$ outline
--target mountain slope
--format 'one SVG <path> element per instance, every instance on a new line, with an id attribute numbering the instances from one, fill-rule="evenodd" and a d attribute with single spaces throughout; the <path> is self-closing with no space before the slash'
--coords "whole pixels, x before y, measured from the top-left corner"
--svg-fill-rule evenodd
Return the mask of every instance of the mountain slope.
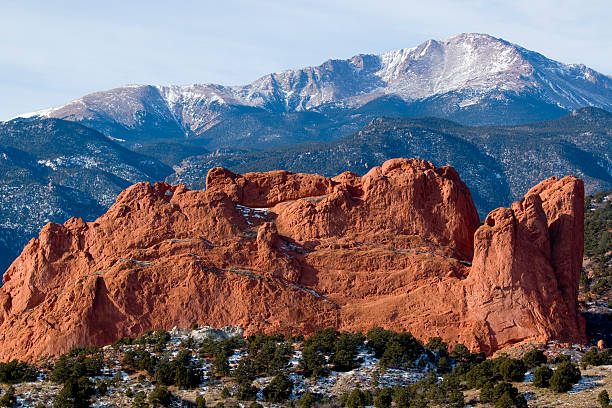
<path id="1" fill-rule="evenodd" d="M 15 120 L 0 124 L 0 194 L 3 198 L 0 202 L 0 273 L 4 271 L 27 242 L 34 237 L 42 226 L 49 221 L 62 222 L 76 214 L 86 219 L 94 219 L 106 210 L 114 201 L 118 193 L 133 183 L 143 180 L 156 181 L 164 178 L 173 170 L 150 157 L 143 156 L 126 149 L 96 131 L 74 123 L 56 119 L 37 120 Z"/>
<path id="2" fill-rule="evenodd" d="M 70 122 L 52 119 L 38 120 L 14 120 L 0 125 L 0 190 L 5 198 L 0 203 L 2 218 L 0 226 L 0 267 L 5 268 L 37 230 L 47 221 L 63 221 L 72 215 L 92 220 L 110 206 L 119 192 L 134 182 L 165 180 L 173 184 L 182 183 L 191 188 L 204 188 L 206 175 L 210 167 L 223 166 L 239 172 L 283 169 L 306 172 L 316 172 L 329 177 L 347 169 L 362 175 L 391 157 L 410 156 L 429 160 L 438 165 L 452 165 L 460 171 L 470 189 L 480 215 L 519 198 L 537 181 L 555 175 L 574 174 L 582 178 L 589 193 L 612 188 L 612 113 L 594 108 L 585 108 L 555 120 L 516 126 L 494 126 L 472 127 L 437 118 L 413 119 L 376 119 L 360 131 L 333 142 L 313 142 L 261 151 L 225 149 L 208 152 L 200 146 L 179 144 L 180 149 L 171 142 L 141 146 L 148 154 L 181 162 L 172 169 L 154 159 L 131 152 L 97 132 Z"/>
<path id="3" fill-rule="evenodd" d="M 437 118 L 411 119 L 398 119 L 386 118 L 374 120 L 360 131 L 334 142 L 305 144 L 262 151 L 220 151 L 186 159 L 175 167 L 175 173 L 166 180 L 172 183 L 182 183 L 195 188 L 204 188 L 205 173 L 212 167 L 223 166 L 238 172 L 280 169 L 315 172 L 330 176 L 344 169 L 364 175 L 372 166 L 379 165 L 390 158 L 399 156 L 420 158 L 431 161 L 437 165 L 451 165 L 459 171 L 470 188 L 481 217 L 499 205 L 506 205 L 524 195 L 531 185 L 544 178 L 574 174 L 584 179 L 586 189 L 590 192 L 612 188 L 612 114 L 596 108 L 584 108 L 556 120 L 516 126 L 492 126 L 472 127 Z"/>
<path id="4" fill-rule="evenodd" d="M 165 140 L 188 141 L 209 149 L 235 147 L 266 148 L 313 140 L 332 140 L 354 132 L 374 118 L 385 115 L 392 116 L 415 117 L 430 115 L 452 119 L 464 124 L 513 124 L 556 118 L 571 110 L 588 105 L 612 110 L 612 79 L 581 65 L 565 65 L 506 41 L 482 34 L 462 34 L 443 41 L 430 40 L 414 48 L 408 48 L 377 55 L 359 55 L 346 60 L 330 60 L 318 66 L 269 74 L 245 86 L 225 86 L 209 84 L 185 86 L 129 86 L 87 95 L 66 105 L 28 115 L 62 118 L 81 123 L 138 149 L 140 144 Z"/>

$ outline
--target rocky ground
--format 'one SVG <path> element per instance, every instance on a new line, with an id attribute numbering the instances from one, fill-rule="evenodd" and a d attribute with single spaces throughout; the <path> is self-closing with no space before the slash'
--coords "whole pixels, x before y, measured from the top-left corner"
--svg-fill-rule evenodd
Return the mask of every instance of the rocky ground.
<path id="1" fill-rule="evenodd" d="M 338 399 L 355 388 L 373 390 L 377 388 L 408 386 L 427 376 L 437 368 L 424 354 L 420 364 L 414 364 L 420 368 L 381 370 L 380 363 L 371 350 L 364 346 L 359 349 L 358 358 L 361 362 L 360 366 L 348 372 L 330 371 L 327 376 L 314 380 L 303 376 L 297 366 L 302 352 L 298 344 L 289 361 L 287 372 L 294 385 L 292 394 L 287 402 L 279 404 L 268 403 L 262 400 L 261 390 L 270 383 L 272 377 L 258 377 L 253 384 L 260 389 L 257 399 L 263 407 L 293 406 L 306 391 L 329 397 L 328 406 L 338 406 Z M 524 381 L 512 383 L 526 398 L 529 407 L 599 407 L 597 400 L 599 393 L 604 389 L 612 393 L 612 364 L 582 369 L 582 379 L 567 393 L 556 393 L 548 389 L 533 387 L 533 370 L 527 371 Z M 105 364 L 101 376 L 90 378 L 95 384 L 105 380 L 111 384 L 106 395 L 95 395 L 91 401 L 93 407 L 133 407 L 135 394 L 142 390 L 148 394 L 153 390 L 154 385 L 144 371 L 128 373 L 121 363 L 123 355 L 128 351 L 143 346 L 131 345 L 103 347 Z M 194 389 L 186 390 L 173 386 L 169 388 L 175 398 L 171 406 L 192 406 L 199 394 L 205 398 L 207 406 L 230 406 L 249 407 L 251 402 L 238 401 L 233 396 L 237 388 L 235 380 L 229 377 L 216 377 L 212 375 L 212 360 L 199 357 L 197 352 L 193 358 L 204 374 L 204 381 Z M 49 370 L 41 367 L 37 381 L 15 385 L 18 407 L 53 407 L 53 400 L 62 387 L 49 381 Z M 243 333 L 240 328 L 214 329 L 206 327 L 193 330 L 172 330 L 171 337 L 164 350 L 156 352 L 153 346 L 145 346 L 154 355 L 170 354 L 175 357 L 185 346 L 185 341 L 195 340 L 197 345 L 204 337 L 216 340 Z M 587 347 L 580 345 L 570 345 L 551 342 L 542 347 L 550 361 L 561 355 L 567 355 L 578 364 Z M 480 404 L 478 390 L 465 390 L 465 407 L 493 407 L 493 404 Z M 228 359 L 232 371 L 236 368 L 240 359 L 249 355 L 245 347 L 234 352 Z M 518 356 L 534 346 L 524 346 L 508 350 L 509 355 Z M 231 396 L 222 395 L 225 388 L 229 389 Z M 50 367 L 47 361 L 42 367 Z"/>
<path id="2" fill-rule="evenodd" d="M 332 371 L 325 377 L 314 381 L 295 372 L 301 355 L 301 350 L 295 349 L 289 363 L 289 378 L 295 383 L 291 399 L 295 400 L 308 391 L 319 394 L 338 397 L 356 387 L 373 388 L 373 374 L 379 370 L 379 359 L 375 358 L 372 353 L 364 348 L 359 353 L 358 358 L 362 360 L 361 366 L 348 372 L 338 372 Z M 92 401 L 94 407 L 130 407 L 134 399 L 128 396 L 141 391 L 148 393 L 153 390 L 153 383 L 147 378 L 143 378 L 145 372 L 127 373 L 121 365 L 121 356 L 126 352 L 141 346 L 129 345 L 116 349 L 111 346 L 104 347 L 105 364 L 103 375 L 93 380 L 110 380 L 120 376 L 121 380 L 109 388 L 108 394 L 104 396 L 96 396 Z M 234 400 L 233 398 L 222 398 L 221 394 L 224 388 L 229 388 L 233 393 L 237 386 L 231 378 L 217 379 L 206 375 L 200 387 L 189 390 L 183 390 L 176 387 L 168 387 L 177 398 L 174 405 L 179 406 L 194 402 L 197 395 L 203 395 L 210 407 L 220 402 L 228 405 L 247 406 L 251 404 Z M 19 406 L 36 406 L 41 403 L 47 406 L 52 406 L 51 402 L 61 387 L 48 381 L 48 371 L 43 371 L 37 381 L 20 384 L 16 388 Z M 196 339 L 206 337 L 216 339 L 238 333 L 231 327 L 218 330 L 206 327 L 195 330 L 173 330 L 171 339 L 162 352 L 155 351 L 152 346 L 146 346 L 147 350 L 158 357 L 167 352 L 175 357 L 182 348 L 183 342 L 189 338 Z M 378 383 L 380 387 L 406 386 L 413 383 L 426 376 L 427 372 L 436 367 L 430 364 L 420 369 L 409 370 L 387 369 L 379 376 Z M 240 359 L 248 354 L 247 349 L 241 349 L 229 357 L 230 368 L 235 370 Z M 211 359 L 193 357 L 205 373 L 209 373 L 211 369 Z M 253 383 L 261 389 L 269 384 L 273 377 L 260 377 Z M 262 401 L 263 406 L 276 406 L 267 404 Z"/>

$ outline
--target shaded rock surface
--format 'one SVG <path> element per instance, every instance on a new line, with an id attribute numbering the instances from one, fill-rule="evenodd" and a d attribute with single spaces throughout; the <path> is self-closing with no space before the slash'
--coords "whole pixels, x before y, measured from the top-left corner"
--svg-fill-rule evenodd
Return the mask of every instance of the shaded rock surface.
<path id="1" fill-rule="evenodd" d="M 410 331 L 422 340 L 436 335 L 453 344 L 459 342 L 489 353 L 520 342 L 555 340 L 574 342 L 584 341 L 584 324 L 575 304 L 582 251 L 583 182 L 572 176 L 546 179 L 510 208 L 495 209 L 482 226 L 468 189 L 452 167 L 436 168 L 426 160 L 392 159 L 361 177 L 347 172 L 333 178 L 280 171 L 239 175 L 218 167 L 209 172 L 207 191 L 191 191 L 180 185 L 138 183 L 123 191 L 108 212 L 92 223 L 74 217 L 62 225 L 50 223 L 43 228 L 38 239 L 32 239 L 4 276 L 4 285 L 0 290 L 0 359 L 19 358 L 31 360 L 63 352 L 77 344 L 109 344 L 121 336 L 136 336 L 147 330 L 189 326 L 194 323 L 216 327 L 239 324 L 247 334 L 266 332 L 308 333 L 330 325 L 342 330 L 366 330 L 376 326 Z"/>

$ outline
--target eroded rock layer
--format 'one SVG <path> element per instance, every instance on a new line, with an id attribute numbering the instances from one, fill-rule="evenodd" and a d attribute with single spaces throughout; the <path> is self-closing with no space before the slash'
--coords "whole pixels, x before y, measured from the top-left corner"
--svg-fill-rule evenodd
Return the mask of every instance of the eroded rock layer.
<path id="1" fill-rule="evenodd" d="M 207 191 L 190 191 L 181 185 L 139 183 L 122 192 L 107 213 L 92 223 L 74 217 L 63 225 L 47 224 L 36 239 L 32 239 L 4 276 L 4 284 L 0 291 L 0 359 L 33 359 L 61 353 L 75 345 L 110 343 L 122 336 L 136 336 L 147 330 L 197 324 L 215 326 L 242 325 L 247 333 L 276 331 L 308 333 L 330 325 L 343 330 L 366 330 L 376 326 L 409 331 L 421 339 L 439 335 L 452 344 L 459 342 L 489 353 L 522 341 L 584 341 L 584 325 L 576 304 L 583 243 L 583 184 L 577 177 L 551 178 L 534 187 L 521 201 L 492 212 L 481 225 L 469 191 L 452 167 L 435 168 L 430 162 L 413 159 L 393 159 L 362 177 L 348 172 L 333 178 L 280 171 L 239 175 L 218 167 L 207 174 Z"/>

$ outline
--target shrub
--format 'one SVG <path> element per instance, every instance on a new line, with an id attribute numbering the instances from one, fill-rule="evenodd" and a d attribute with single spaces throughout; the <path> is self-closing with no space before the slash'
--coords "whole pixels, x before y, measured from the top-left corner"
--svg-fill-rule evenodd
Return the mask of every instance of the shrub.
<path id="1" fill-rule="evenodd" d="M 297 406 L 301 408 L 312 408 L 316 402 L 316 395 L 309 391 L 305 393 L 301 396 L 301 397 L 297 402 Z"/>
<path id="2" fill-rule="evenodd" d="M 301 344 L 304 340 L 305 339 L 304 335 L 300 333 L 301 334 L 293 335 L 289 335 L 286 337 L 286 341 L 292 344 Z"/>
<path id="3" fill-rule="evenodd" d="M 439 382 L 436 373 L 430 372 L 429 376 L 408 387 L 397 387 L 393 396 L 393 401 L 398 408 L 440 406 L 457 408 L 465 405 L 464 400 L 464 396 L 460 389 L 462 388 L 460 376 L 454 375 L 447 375 Z"/>
<path id="4" fill-rule="evenodd" d="M 281 402 L 289 398 L 292 392 L 293 386 L 293 382 L 286 376 L 281 374 L 274 377 L 270 383 L 263 390 L 263 396 L 265 400 L 272 402 Z"/>
<path id="5" fill-rule="evenodd" d="M 372 398 L 368 391 L 365 392 L 355 387 L 350 393 L 343 395 L 342 400 L 347 408 L 361 408 L 371 404 L 372 402 Z"/>
<path id="6" fill-rule="evenodd" d="M 174 369 L 174 382 L 179 388 L 188 389 L 197 387 L 202 382 L 202 377 L 198 367 L 192 360 L 192 353 L 188 350 L 181 350 L 172 361 L 171 365 Z"/>
<path id="7" fill-rule="evenodd" d="M 156 385 L 149 395 L 149 402 L 154 405 L 160 405 L 166 407 L 172 403 L 173 397 L 172 393 L 164 386 Z"/>
<path id="8" fill-rule="evenodd" d="M 221 342 L 214 341 L 208 338 L 203 338 L 202 342 L 198 351 L 200 357 L 209 358 L 213 358 L 219 353 L 223 351 L 229 355 L 232 351 L 228 349 L 224 350 Z"/>
<path id="9" fill-rule="evenodd" d="M 391 341 L 386 345 L 385 350 L 380 360 L 380 364 L 382 367 L 403 368 L 409 363 L 408 358 L 404 355 L 404 351 L 402 347 L 399 343 L 395 341 Z"/>
<path id="10" fill-rule="evenodd" d="M 108 387 L 109 383 L 107 380 L 98 380 L 96 383 L 96 390 L 97 394 L 102 395 L 106 395 L 108 391 Z"/>
<path id="11" fill-rule="evenodd" d="M 499 365 L 499 372 L 504 381 L 511 381 L 518 382 L 523 381 L 525 375 L 526 369 L 525 365 L 522 360 L 507 358 L 502 361 Z"/>
<path id="12" fill-rule="evenodd" d="M 443 376 L 442 381 L 439 383 L 440 387 L 446 391 L 451 391 L 456 389 L 458 390 L 465 389 L 462 383 L 463 379 L 459 376 L 454 374 L 448 374 Z"/>
<path id="13" fill-rule="evenodd" d="M 259 390 L 258 388 L 254 386 L 249 382 L 243 382 L 239 384 L 235 394 L 235 398 L 242 401 L 255 401 L 256 397 Z"/>
<path id="14" fill-rule="evenodd" d="M 591 347 L 583 356 L 581 360 L 581 365 L 582 369 L 586 369 L 590 365 L 597 365 L 599 359 L 597 347 Z"/>
<path id="15" fill-rule="evenodd" d="M 333 352 L 335 344 L 336 338 L 339 334 L 335 329 L 331 328 L 325 328 L 327 329 L 320 330 L 316 332 L 305 340 L 302 344 L 305 348 L 309 346 L 320 352 L 325 354 L 329 354 Z"/>
<path id="16" fill-rule="evenodd" d="M 460 343 L 456 344 L 451 353 L 451 357 L 456 360 L 462 362 L 466 362 L 470 361 L 471 354 L 469 350 L 464 344 Z"/>
<path id="17" fill-rule="evenodd" d="M 147 371 L 150 375 L 154 374 L 156 363 L 157 365 L 157 358 L 146 350 L 142 348 L 137 349 L 129 350 L 123 354 L 122 365 L 127 371 L 131 372 L 143 370 Z"/>
<path id="18" fill-rule="evenodd" d="M 343 372 L 348 371 L 356 367 L 356 363 L 354 360 L 354 354 L 347 350 L 340 350 L 335 353 L 330 360 L 330 362 L 333 366 L 334 370 Z"/>
<path id="19" fill-rule="evenodd" d="M 257 375 L 256 367 L 253 362 L 250 358 L 242 358 L 239 362 L 236 368 L 232 371 L 231 375 L 239 384 L 247 382 L 249 383 L 256 379 Z"/>
<path id="20" fill-rule="evenodd" d="M 375 356 L 378 358 L 382 357 L 385 350 L 387 344 L 394 333 L 388 330 L 384 330 L 383 328 L 378 327 L 369 330 L 366 335 L 367 346 L 374 351 Z"/>
<path id="21" fill-rule="evenodd" d="M 459 377 L 454 375 L 445 376 L 442 381 L 438 381 L 438 377 L 434 372 L 430 372 L 427 378 L 421 380 L 409 387 L 412 397 L 411 403 L 410 407 L 417 406 L 428 406 L 432 405 L 437 406 L 442 405 L 447 406 L 449 403 L 450 394 L 454 391 L 461 387 L 461 382 Z"/>
<path id="22" fill-rule="evenodd" d="M 448 406 L 451 408 L 461 408 L 465 407 L 465 398 L 464 393 L 456 389 L 450 392 L 448 399 Z"/>
<path id="23" fill-rule="evenodd" d="M 362 333 L 339 332 L 332 328 L 327 328 L 318 331 L 308 338 L 302 343 L 304 348 L 301 364 L 301 368 L 306 375 L 316 378 L 325 374 L 326 361 L 324 357 L 325 355 L 329 356 L 329 362 L 336 371 L 347 371 L 356 367 L 360 364 L 357 360 L 358 348 L 363 345 L 365 339 Z"/>
<path id="24" fill-rule="evenodd" d="M 489 359 L 471 367 L 465 375 L 466 382 L 468 387 L 480 389 L 487 383 L 491 383 L 493 384 L 501 379 L 498 368 L 499 360 L 495 359 Z"/>
<path id="25" fill-rule="evenodd" d="M 336 371 L 348 371 L 360 365 L 357 359 L 358 349 L 364 342 L 364 335 L 360 332 L 356 333 L 342 332 L 336 337 L 333 348 L 333 354 L 331 355 L 330 362 Z"/>
<path id="26" fill-rule="evenodd" d="M 560 364 L 553 374 L 549 381 L 550 389 L 556 392 L 566 392 L 570 390 L 581 378 L 581 374 L 579 368 L 575 364 L 566 361 Z"/>
<path id="27" fill-rule="evenodd" d="M 479 401 L 482 403 L 488 403 L 494 401 L 493 392 L 494 385 L 490 382 L 485 382 L 481 388 L 481 389 L 479 397 Z"/>
<path id="28" fill-rule="evenodd" d="M 527 403 L 523 395 L 519 393 L 517 388 L 506 382 L 501 382 L 493 387 L 491 383 L 486 383 L 481 390 L 480 399 L 480 403 L 493 403 L 496 408 L 516 407 L 519 408 L 527 408 Z"/>
<path id="29" fill-rule="evenodd" d="M 393 399 L 395 403 L 398 408 L 406 408 L 410 407 L 411 401 L 414 395 L 414 391 L 410 388 L 406 387 L 399 387 L 395 390 Z"/>
<path id="30" fill-rule="evenodd" d="M 231 393 L 228 387 L 224 387 L 222 390 L 221 394 L 221 398 L 224 399 L 226 399 L 230 397 L 231 395 Z"/>
<path id="31" fill-rule="evenodd" d="M 224 351 L 220 351 L 215 357 L 212 366 L 214 373 L 218 376 L 228 376 L 230 373 L 230 368 L 228 359 L 229 357 Z"/>
<path id="32" fill-rule="evenodd" d="M 379 390 L 374 401 L 374 406 L 377 408 L 387 408 L 391 407 L 393 396 L 393 392 L 392 388 L 384 388 Z"/>
<path id="33" fill-rule="evenodd" d="M 190 336 L 189 336 L 184 340 L 183 340 L 179 346 L 179 347 L 187 349 L 195 349 L 196 347 L 196 343 L 194 339 Z"/>
<path id="34" fill-rule="evenodd" d="M 184 350 L 177 354 L 175 358 L 171 360 L 167 357 L 162 358 L 155 367 L 154 378 L 158 383 L 168 386 L 175 385 L 181 388 L 186 389 L 193 388 L 199 385 L 202 379 L 200 370 L 197 366 L 191 359 L 191 352 Z"/>
<path id="35" fill-rule="evenodd" d="M 393 333 L 386 345 L 380 360 L 380 364 L 384 367 L 399 368 L 405 368 L 411 364 L 423 353 L 424 349 L 421 343 L 417 340 L 409 333 Z"/>
<path id="36" fill-rule="evenodd" d="M 195 408 L 206 408 L 206 403 L 205 399 L 202 395 L 198 395 L 195 400 Z"/>
<path id="37" fill-rule="evenodd" d="M 437 371 L 439 374 L 443 374 L 448 373 L 451 369 L 451 363 L 450 361 L 447 357 L 443 356 L 438 359 L 437 366 Z"/>
<path id="38" fill-rule="evenodd" d="M 541 388 L 545 388 L 549 387 L 549 382 L 553 374 L 553 370 L 546 366 L 540 366 L 534 371 L 533 376 L 533 386 Z"/>
<path id="39" fill-rule="evenodd" d="M 304 375 L 309 377 L 316 378 L 320 377 L 325 375 L 326 370 L 325 368 L 327 363 L 325 357 L 312 345 L 308 345 L 302 350 L 302 354 L 298 366 L 303 372 Z"/>
<path id="40" fill-rule="evenodd" d="M 439 337 L 430 337 L 425 347 L 428 349 L 437 354 L 441 357 L 444 356 L 448 356 L 448 345 Z"/>
<path id="41" fill-rule="evenodd" d="M 537 367 L 542 365 L 546 363 L 547 359 L 545 355 L 542 351 L 537 349 L 533 349 L 528 352 L 523 356 L 522 360 L 526 367 L 531 368 Z"/>
<path id="42" fill-rule="evenodd" d="M 560 364 L 564 362 L 571 362 L 571 357 L 568 355 L 562 354 L 560 354 L 556 356 L 552 361 L 553 364 Z"/>
<path id="43" fill-rule="evenodd" d="M 583 369 L 586 369 L 589 365 L 596 366 L 604 365 L 608 364 L 612 364 L 612 354 L 610 349 L 607 349 L 600 352 L 598 350 L 596 347 L 592 347 L 584 354 L 581 360 L 581 365 Z"/>
<path id="44" fill-rule="evenodd" d="M 397 333 L 379 328 L 374 328 L 368 331 L 366 338 L 368 347 L 373 350 L 376 357 L 381 359 L 381 365 L 394 368 L 404 368 L 415 361 L 424 350 L 423 345 L 409 333 Z"/>
<path id="45" fill-rule="evenodd" d="M 494 407 L 497 408 L 512 408 L 516 406 L 512 397 L 510 393 L 506 392 L 499 398 L 495 401 Z"/>
<path id="46" fill-rule="evenodd" d="M 63 387 L 56 396 L 53 402 L 54 407 L 58 408 L 81 407 L 88 407 L 90 402 L 91 397 L 96 393 L 91 382 L 87 377 L 73 378 L 75 377 L 70 377 L 64 383 Z"/>
<path id="47" fill-rule="evenodd" d="M 142 345 L 166 345 L 171 338 L 170 334 L 166 331 L 162 330 L 154 331 L 148 331 L 134 340 L 134 343 Z"/>
<path id="48" fill-rule="evenodd" d="M 175 375 L 174 368 L 169 357 L 170 356 L 166 356 L 160 360 L 155 367 L 155 371 L 153 377 L 155 382 L 166 386 L 175 384 Z"/>
<path id="49" fill-rule="evenodd" d="M 15 388 L 11 385 L 6 389 L 4 394 L 0 398 L 0 406 L 3 407 L 13 407 L 16 403 L 17 402 L 15 392 Z"/>
<path id="50" fill-rule="evenodd" d="M 429 376 L 413 385 L 417 400 L 428 406 L 433 405 L 437 406 L 441 405 L 446 406 L 460 407 L 464 406 L 464 397 L 461 391 L 461 378 L 456 375 L 447 375 L 443 377 L 442 381 L 438 381 L 438 377 L 431 371 Z M 415 404 L 413 401 L 411 406 Z"/>
<path id="51" fill-rule="evenodd" d="M 609 408 L 610 406 L 610 400 L 608 392 L 606 390 L 602 390 L 599 394 L 598 397 L 598 401 L 601 407 L 602 408 Z"/>
<path id="52" fill-rule="evenodd" d="M 126 345 L 131 345 L 134 343 L 134 339 L 133 339 L 129 337 L 123 337 L 113 342 L 115 343 L 112 343 L 111 347 L 116 350 L 120 348 L 121 346 Z"/>
<path id="53" fill-rule="evenodd" d="M 139 391 L 135 396 L 131 406 L 133 408 L 145 408 L 149 406 L 146 402 L 146 393 L 143 391 Z"/>
<path id="54" fill-rule="evenodd" d="M 250 353 L 261 349 L 265 344 L 270 343 L 274 344 L 284 342 L 285 339 L 283 335 L 279 333 L 269 335 L 258 333 L 259 334 L 249 336 L 246 341 L 246 344 Z"/>
<path id="55" fill-rule="evenodd" d="M 371 378 L 371 382 L 373 387 L 376 388 L 378 387 L 380 380 L 380 370 L 376 370 L 372 373 Z"/>
<path id="56" fill-rule="evenodd" d="M 293 347 L 289 344 L 284 342 L 279 344 L 272 340 L 269 340 L 262 345 L 260 349 L 251 349 L 248 356 L 253 359 L 256 370 L 258 374 L 264 374 L 270 376 L 280 375 L 282 371 L 287 368 L 290 359 L 293 352 Z"/>
<path id="57" fill-rule="evenodd" d="M 24 362 L 20 362 L 16 360 L 13 360 L 8 363 L 0 363 L 0 383 L 13 384 L 37 380 L 37 371 L 35 367 Z"/>
<path id="58" fill-rule="evenodd" d="M 71 379 L 78 379 L 82 377 L 91 377 L 99 375 L 103 366 L 103 356 L 99 348 L 91 347 L 80 347 L 71 349 L 68 353 L 63 355 L 56 361 L 55 366 L 50 376 L 50 380 L 56 383 L 63 384 Z"/>
<path id="59" fill-rule="evenodd" d="M 464 375 L 468 373 L 471 368 L 470 364 L 462 362 L 458 362 L 454 367 L 452 371 L 453 374 L 460 375 Z"/>
<path id="60" fill-rule="evenodd" d="M 176 386 L 182 389 L 191 389 L 197 387 L 201 383 L 202 379 L 201 375 L 198 369 L 192 364 L 182 366 L 175 364 L 175 376 L 174 378 Z"/>
<path id="61" fill-rule="evenodd" d="M 416 387 L 417 396 L 422 398 L 424 400 L 432 402 L 430 403 L 440 404 L 444 403 L 446 399 L 446 392 L 438 385 L 437 381 L 437 377 L 432 376 L 428 378 L 417 382 Z"/>

